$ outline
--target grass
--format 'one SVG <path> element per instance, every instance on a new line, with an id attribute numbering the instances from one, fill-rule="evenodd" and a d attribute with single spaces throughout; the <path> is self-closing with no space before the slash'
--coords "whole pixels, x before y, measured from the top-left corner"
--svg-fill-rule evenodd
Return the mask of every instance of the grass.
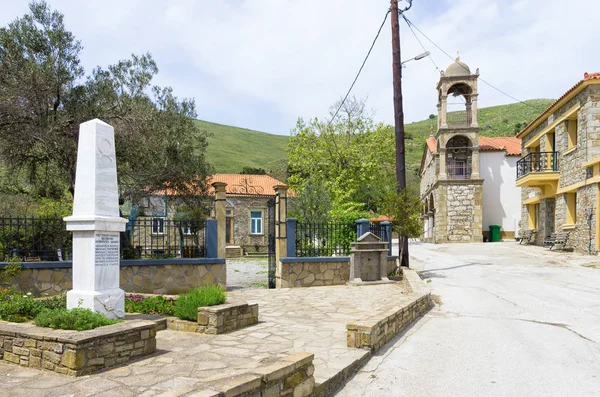
<path id="1" fill-rule="evenodd" d="M 223 288 L 217 285 L 210 285 L 197 288 L 179 296 L 179 298 L 175 304 L 174 315 L 183 320 L 197 321 L 198 311 L 198 307 L 207 306 L 211 306 L 225 303 L 226 299 L 226 294 Z"/>
<path id="2" fill-rule="evenodd" d="M 218 173 L 238 173 L 246 166 L 265 168 L 269 172 L 280 173 L 285 170 L 287 156 L 285 150 L 289 137 L 288 135 L 277 135 L 197 120 L 197 125 L 202 129 L 210 133 L 207 157 Z M 516 134 L 517 124 L 524 125 L 532 120 L 552 103 L 552 99 L 536 99 L 525 101 L 527 104 L 519 103 L 482 108 L 478 110 L 479 124 L 481 129 L 480 136 L 512 136 Z M 425 140 L 429 135 L 431 125 L 437 126 L 437 117 L 432 120 L 428 119 L 405 125 L 407 137 L 406 144 L 406 166 L 416 172 L 419 168 Z M 431 113 L 436 113 L 434 108 Z"/>
<path id="3" fill-rule="evenodd" d="M 66 296 L 64 294 L 45 299 L 35 299 L 30 293 L 26 294 L 22 292 L 5 289 L 0 289 L 0 320 L 15 322 L 24 322 L 33 319 L 42 311 L 48 309 L 53 310 L 62 309 L 66 309 Z"/>
<path id="4" fill-rule="evenodd" d="M 196 125 L 202 130 L 209 132 L 207 158 L 209 162 L 213 164 L 217 173 L 239 173 L 244 166 L 263 168 L 268 172 L 277 172 L 285 169 L 287 158 L 285 150 L 288 140 L 288 135 L 277 135 L 241 128 L 196 120 Z"/>
<path id="5" fill-rule="evenodd" d="M 250 286 L 259 288 L 263 288 L 267 289 L 268 287 L 268 283 L 264 283 L 259 282 L 255 283 L 250 284 Z"/>
<path id="6" fill-rule="evenodd" d="M 173 298 L 163 296 L 163 295 L 147 297 L 137 294 L 128 294 L 125 298 L 125 311 L 129 313 L 161 314 L 168 315 L 173 315 L 175 306 L 175 302 Z"/>

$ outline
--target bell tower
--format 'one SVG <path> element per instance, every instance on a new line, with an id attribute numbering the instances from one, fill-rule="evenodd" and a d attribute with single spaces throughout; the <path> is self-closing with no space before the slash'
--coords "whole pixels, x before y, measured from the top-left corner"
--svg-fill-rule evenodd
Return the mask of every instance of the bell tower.
<path id="1" fill-rule="evenodd" d="M 468 65 L 458 58 L 441 74 L 437 85 L 438 101 L 438 121 L 437 132 L 435 136 L 438 162 L 437 182 L 434 189 L 437 203 L 434 236 L 435 242 L 473 242 L 482 241 L 482 192 L 483 182 L 479 174 L 479 153 L 478 136 L 479 130 L 477 109 L 479 69 L 473 75 Z"/>

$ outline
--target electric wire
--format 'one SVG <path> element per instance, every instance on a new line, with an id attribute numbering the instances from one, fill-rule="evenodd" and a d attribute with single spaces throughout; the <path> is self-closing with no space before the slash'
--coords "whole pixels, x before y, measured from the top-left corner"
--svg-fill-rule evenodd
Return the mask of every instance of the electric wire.
<path id="1" fill-rule="evenodd" d="M 424 37 L 439 50 L 443 53 L 449 58 L 454 61 L 454 58 L 445 51 L 426 35 L 403 14 L 399 14 L 405 21 L 409 27 L 413 27 Z M 537 107 L 529 103 L 520 100 L 498 88 L 493 85 L 482 78 L 477 78 L 487 85 L 495 90 L 517 102 L 521 103 L 537 110 Z M 468 71 L 468 68 L 458 63 L 463 68 Z M 544 105 L 544 109 L 546 108 Z"/>
<path id="2" fill-rule="evenodd" d="M 391 10 L 388 10 L 385 15 L 382 23 L 378 30 L 376 35 L 362 64 L 348 91 L 334 114 L 332 118 L 328 121 L 327 127 L 329 127 L 340 111 L 348 97 L 359 77 L 370 55 L 381 32 L 386 22 L 388 16 Z"/>

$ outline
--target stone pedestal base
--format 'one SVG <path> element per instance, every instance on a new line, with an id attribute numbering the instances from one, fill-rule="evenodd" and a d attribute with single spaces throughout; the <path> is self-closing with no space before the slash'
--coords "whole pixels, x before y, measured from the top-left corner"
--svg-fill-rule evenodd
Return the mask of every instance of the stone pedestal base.
<path id="1" fill-rule="evenodd" d="M 385 277 L 380 280 L 374 281 L 363 281 L 359 278 L 357 278 L 353 280 L 347 282 L 347 285 L 352 286 L 363 286 L 372 285 L 391 284 L 397 282 L 389 279 L 390 278 Z"/>
<path id="2" fill-rule="evenodd" d="M 86 308 L 103 314 L 111 319 L 120 318 L 124 318 L 124 298 L 125 292 L 121 289 L 110 289 L 112 290 L 94 291 L 72 290 L 67 293 L 67 307 L 72 308 Z"/>

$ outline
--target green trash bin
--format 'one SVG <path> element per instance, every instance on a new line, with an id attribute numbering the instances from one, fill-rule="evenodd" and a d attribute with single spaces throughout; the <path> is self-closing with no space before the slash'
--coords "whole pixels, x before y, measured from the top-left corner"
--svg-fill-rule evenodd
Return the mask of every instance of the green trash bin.
<path id="1" fill-rule="evenodd" d="M 491 225 L 489 226 L 490 236 L 490 242 L 499 242 L 501 241 L 500 234 L 501 225 Z"/>

